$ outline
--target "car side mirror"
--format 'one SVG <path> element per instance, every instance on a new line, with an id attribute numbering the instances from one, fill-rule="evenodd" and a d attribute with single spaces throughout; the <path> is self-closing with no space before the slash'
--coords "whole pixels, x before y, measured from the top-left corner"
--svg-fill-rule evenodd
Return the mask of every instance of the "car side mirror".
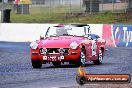
<path id="1" fill-rule="evenodd" d="M 99 37 L 100 36 L 96 36 L 95 41 L 97 41 Z"/>

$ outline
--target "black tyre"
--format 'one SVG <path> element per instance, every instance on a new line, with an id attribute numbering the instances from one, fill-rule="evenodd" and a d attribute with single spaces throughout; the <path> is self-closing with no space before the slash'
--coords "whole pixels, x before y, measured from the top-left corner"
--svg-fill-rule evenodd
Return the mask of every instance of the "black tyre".
<path id="1" fill-rule="evenodd" d="M 102 64 L 103 58 L 103 52 L 101 48 L 99 51 L 98 58 L 98 59 L 93 61 L 94 64 L 97 65 Z"/>
<path id="2" fill-rule="evenodd" d="M 42 61 L 40 60 L 32 60 L 32 67 L 38 69 L 36 68 L 41 68 L 42 66 Z"/>
<path id="3" fill-rule="evenodd" d="M 85 66 L 86 62 L 86 56 L 85 51 L 86 50 L 82 49 L 81 48 L 80 57 L 77 61 L 76 66 Z"/>
<path id="4" fill-rule="evenodd" d="M 55 66 L 60 66 L 61 64 L 61 62 L 53 62 L 51 63 Z"/>

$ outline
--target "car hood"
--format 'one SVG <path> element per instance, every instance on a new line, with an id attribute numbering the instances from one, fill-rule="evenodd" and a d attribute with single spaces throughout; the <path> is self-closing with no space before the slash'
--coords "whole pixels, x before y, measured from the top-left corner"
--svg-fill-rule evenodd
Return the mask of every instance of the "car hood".
<path id="1" fill-rule="evenodd" d="M 51 37 L 44 39 L 46 40 L 41 40 L 39 43 L 39 47 L 42 48 L 40 47 L 51 48 L 69 48 L 71 43 L 75 41 L 77 44 L 80 44 L 84 38 L 84 37 L 70 36 L 61 36 L 57 37 Z"/>

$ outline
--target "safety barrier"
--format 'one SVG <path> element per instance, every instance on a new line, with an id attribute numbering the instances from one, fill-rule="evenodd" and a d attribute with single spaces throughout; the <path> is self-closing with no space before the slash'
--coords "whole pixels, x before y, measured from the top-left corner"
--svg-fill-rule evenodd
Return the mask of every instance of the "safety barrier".
<path id="1" fill-rule="evenodd" d="M 58 24 L 37 24 L 33 23 L 35 24 L 18 23 L 1 23 L 0 26 L 0 41 L 4 41 L 19 42 L 30 42 L 36 40 L 40 38 L 40 35 L 44 35 L 48 27 L 53 26 Z M 119 24 L 121 25 L 104 24 L 88 24 L 90 25 L 91 33 L 93 33 L 99 35 L 100 37 L 105 39 L 106 40 L 106 44 L 107 46 L 116 47 L 131 47 L 132 45 L 132 25 L 123 25 Z"/>
<path id="2" fill-rule="evenodd" d="M 30 42 L 36 40 L 40 38 L 40 34 L 41 35 L 45 33 L 47 28 L 50 26 L 55 25 L 56 24 L 33 24 L 19 23 L 15 24 L 17 23 L 2 23 L 4 24 L 0 24 L 0 41 L 4 41 L 19 42 Z"/>
<path id="3" fill-rule="evenodd" d="M 132 45 L 132 25 L 124 25 L 118 24 L 120 25 L 114 24 L 116 25 L 109 25 L 105 24 L 103 25 L 102 38 L 103 38 L 107 41 L 107 45 L 109 46 L 120 47 L 131 47 Z"/>

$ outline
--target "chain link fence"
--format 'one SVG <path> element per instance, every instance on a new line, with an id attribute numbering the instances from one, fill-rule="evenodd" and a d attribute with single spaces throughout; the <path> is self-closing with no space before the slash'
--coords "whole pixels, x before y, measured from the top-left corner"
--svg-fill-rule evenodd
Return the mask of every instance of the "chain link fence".
<path id="1" fill-rule="evenodd" d="M 112 12 L 112 13 L 126 13 L 126 12 L 132 12 L 132 0 L 31 0 L 31 4 L 29 4 L 29 8 L 24 8 L 22 9 L 23 12 L 24 10 L 29 9 L 29 13 L 28 14 L 33 14 L 34 15 L 34 14 L 43 14 L 43 16 L 47 16 L 48 18 L 49 16 L 53 16 L 54 15 L 55 16 L 56 14 L 74 14 L 75 13 L 76 14 L 76 13 L 79 14 L 79 13 L 82 14 L 83 13 L 85 14 L 86 13 L 86 14 L 93 14 L 93 13 L 105 13 L 105 12 Z M 3 9 L 11 9 L 12 14 L 11 15 L 13 15 L 13 14 L 18 14 L 18 10 L 21 9 L 22 7 L 19 7 L 21 4 L 18 4 L 17 5 L 15 4 L 15 0 L 6 0 L 7 2 L 4 2 L 2 3 L 2 0 L 0 0 L 0 10 L 3 10 Z M 23 13 L 20 13 L 20 14 L 23 14 Z M 18 9 L 18 7 L 20 8 Z M 4 1 L 4 0 L 3 0 Z"/>
<path id="2" fill-rule="evenodd" d="M 95 12 L 100 12 L 98 13 L 103 12 L 110 11 L 115 13 L 119 12 L 120 13 L 128 11 L 126 10 L 132 8 L 132 0 L 31 0 L 32 4 L 30 4 L 30 9 L 29 7 L 30 13 L 35 13 L 39 12 L 38 13 L 46 12 L 53 13 L 51 12 L 62 13 L 66 13 L 70 12 L 68 13 L 81 12 L 88 12 L 90 13 Z M 2 6 L 3 5 L 4 9 L 5 9 L 9 8 L 13 10 L 11 11 L 16 11 L 16 5 L 14 4 L 14 0 L 7 0 L 7 2 L 3 4 L 2 4 L 2 0 L 1 0 L 0 7 L 0 9 L 3 9 Z"/>

